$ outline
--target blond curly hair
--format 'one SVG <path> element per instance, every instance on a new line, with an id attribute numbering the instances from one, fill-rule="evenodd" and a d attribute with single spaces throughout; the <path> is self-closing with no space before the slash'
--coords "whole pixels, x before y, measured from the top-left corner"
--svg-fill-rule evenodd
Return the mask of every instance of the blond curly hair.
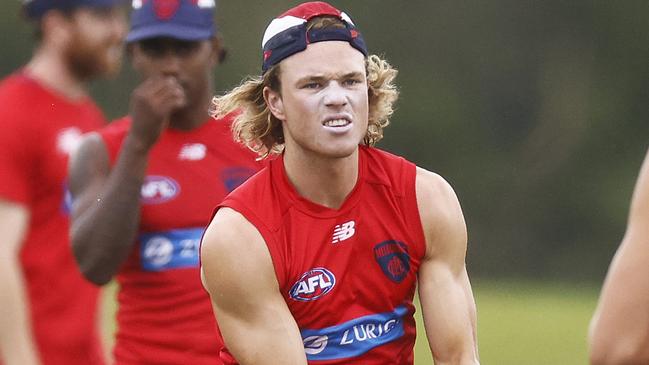
<path id="1" fill-rule="evenodd" d="M 268 70 L 263 76 L 249 77 L 238 86 L 222 96 L 215 96 L 212 101 L 211 116 L 218 118 L 231 113 L 236 114 L 232 127 L 234 139 L 257 153 L 262 159 L 274 154 L 280 154 L 284 148 L 284 136 L 281 121 L 274 116 L 266 104 L 263 94 L 264 87 L 268 87 L 276 92 L 280 92 L 280 85 L 281 62 Z M 369 111 L 368 116 L 368 129 L 361 143 L 372 146 L 383 138 L 383 129 L 390 124 L 389 119 L 393 113 L 393 106 L 399 96 L 394 80 L 398 72 L 388 62 L 376 55 L 370 55 L 366 60 L 366 73 L 368 88 Z M 312 26 L 329 26 L 332 22 L 319 22 Z"/>

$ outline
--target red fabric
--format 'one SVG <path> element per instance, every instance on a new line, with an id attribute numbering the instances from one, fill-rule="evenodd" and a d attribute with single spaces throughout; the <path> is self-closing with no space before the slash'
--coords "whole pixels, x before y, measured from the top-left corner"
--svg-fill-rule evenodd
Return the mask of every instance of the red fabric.
<path id="1" fill-rule="evenodd" d="M 278 17 L 279 18 L 287 16 L 292 16 L 304 19 L 309 20 L 314 17 L 328 15 L 337 17 L 341 17 L 341 12 L 337 9 L 330 5 L 324 2 L 319 2 L 315 1 L 301 4 L 287 11 Z"/>
<path id="2" fill-rule="evenodd" d="M 118 295 L 119 306 L 117 315 L 118 329 L 114 353 L 117 364 L 220 364 L 219 357 L 220 343 L 209 298 L 201 283 L 199 265 L 150 272 L 143 263 L 141 241 L 137 240 L 131 254 L 119 273 L 117 279 L 120 287 Z M 142 202 L 140 228 L 140 233 L 161 232 L 182 229 L 205 228 L 209 222 L 211 211 L 226 195 L 233 188 L 260 169 L 261 164 L 255 161 L 254 154 L 233 141 L 230 129 L 231 120 L 211 120 L 193 131 L 166 130 L 150 153 L 147 175 L 173 179 L 178 185 L 173 197 L 163 202 Z M 111 161 L 115 162 L 119 155 L 119 150 L 131 124 L 127 117 L 111 124 L 100 132 L 107 147 Z M 206 146 L 204 150 L 197 145 Z"/>
<path id="3" fill-rule="evenodd" d="M 0 186 L 0 198 L 21 204 L 29 208 L 30 216 L 28 229 L 20 253 L 21 264 L 26 281 L 31 320 L 40 357 L 44 365 L 102 364 L 96 316 L 97 310 L 98 289 L 82 278 L 71 252 L 68 236 L 69 221 L 68 208 L 65 202 L 67 162 L 70 150 L 75 147 L 81 134 L 99 127 L 106 122 L 100 111 L 89 98 L 74 102 L 45 88 L 19 71 L 5 79 L 0 86 Z"/>
<path id="4" fill-rule="evenodd" d="M 231 207 L 245 216 L 262 234 L 270 251 L 281 292 L 301 331 L 316 330 L 349 323 L 355 319 L 394 311 L 399 307 L 405 308 L 402 319 L 404 334 L 391 342 L 382 344 L 354 357 L 308 361 L 313 364 L 412 364 L 415 328 L 413 299 L 419 265 L 425 253 L 425 241 L 416 201 L 415 184 L 416 169 L 413 163 L 374 148 L 360 147 L 358 182 L 339 210 L 335 210 L 315 204 L 299 196 L 286 177 L 282 158 L 272 161 L 269 166 L 229 195 L 220 207 Z M 327 290 L 305 294 L 310 289 L 308 280 L 299 286 L 304 274 L 315 269 L 315 273 L 330 273 L 331 277 L 325 276 L 312 282 Z M 398 244 L 384 243 L 399 241 L 407 247 L 408 265 L 390 255 L 398 248 Z M 352 343 L 351 336 L 348 331 L 341 342 Z M 371 326 L 372 335 L 376 338 L 383 334 Z M 379 263 L 378 256 L 386 259 L 383 265 Z M 333 345 L 330 336 L 327 346 Z M 296 288 L 303 293 L 296 296 Z M 340 346 L 341 352 L 345 351 L 346 346 Z M 398 276 L 398 282 L 389 278 Z"/>

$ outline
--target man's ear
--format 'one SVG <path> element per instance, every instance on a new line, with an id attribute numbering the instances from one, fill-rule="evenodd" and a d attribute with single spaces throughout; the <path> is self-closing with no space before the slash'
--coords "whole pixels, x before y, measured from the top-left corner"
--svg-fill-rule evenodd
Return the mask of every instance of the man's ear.
<path id="1" fill-rule="evenodd" d="M 50 10 L 45 13 L 40 20 L 42 32 L 43 41 L 50 43 L 55 42 L 60 48 L 64 44 L 69 41 L 72 30 L 71 18 L 62 12 L 62 11 L 54 9 L 55 10 Z"/>
<path id="2" fill-rule="evenodd" d="M 273 90 L 267 86 L 263 90 L 263 96 L 265 101 L 271 112 L 278 120 L 285 121 L 286 119 L 283 103 L 281 95 L 278 91 Z"/>
<path id="3" fill-rule="evenodd" d="M 220 64 L 224 62 L 227 56 L 227 51 L 224 46 L 223 41 L 221 37 L 217 35 L 213 37 L 210 41 L 212 46 L 213 54 L 213 63 L 216 65 Z"/>

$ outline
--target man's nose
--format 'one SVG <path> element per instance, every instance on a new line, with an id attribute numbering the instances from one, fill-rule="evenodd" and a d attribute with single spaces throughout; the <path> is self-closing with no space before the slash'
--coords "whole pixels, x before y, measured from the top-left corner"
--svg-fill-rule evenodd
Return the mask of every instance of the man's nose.
<path id="1" fill-rule="evenodd" d="M 160 63 L 160 69 L 162 74 L 166 76 L 177 76 L 181 68 L 181 60 L 176 51 L 168 48 L 161 56 L 159 61 Z"/>
<path id="2" fill-rule="evenodd" d="M 325 91 L 325 95 L 324 99 L 325 105 L 330 106 L 343 106 L 347 104 L 348 98 L 348 91 L 337 82 L 331 82 L 328 86 Z"/>

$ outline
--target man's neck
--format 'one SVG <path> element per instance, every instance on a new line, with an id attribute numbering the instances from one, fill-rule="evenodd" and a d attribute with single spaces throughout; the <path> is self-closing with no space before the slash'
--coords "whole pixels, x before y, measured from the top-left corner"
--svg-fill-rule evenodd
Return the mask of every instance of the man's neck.
<path id="1" fill-rule="evenodd" d="M 30 62 L 25 67 L 25 72 L 31 77 L 48 89 L 60 94 L 69 99 L 76 100 L 86 97 L 87 91 L 83 81 L 76 77 L 71 70 L 70 66 L 64 59 L 61 52 L 41 45 L 36 51 Z"/>
<path id="2" fill-rule="evenodd" d="M 174 129 L 186 131 L 201 127 L 208 119 L 208 111 L 212 94 L 211 91 L 207 91 L 203 97 L 197 102 L 189 104 L 183 108 L 173 113 L 170 118 L 170 127 Z"/>
<path id="3" fill-rule="evenodd" d="M 288 179 L 301 196 L 317 204 L 334 209 L 339 209 L 356 185 L 359 174 L 359 149 L 345 158 L 330 158 L 314 157 L 301 151 L 286 151 L 284 155 L 284 165 Z"/>

